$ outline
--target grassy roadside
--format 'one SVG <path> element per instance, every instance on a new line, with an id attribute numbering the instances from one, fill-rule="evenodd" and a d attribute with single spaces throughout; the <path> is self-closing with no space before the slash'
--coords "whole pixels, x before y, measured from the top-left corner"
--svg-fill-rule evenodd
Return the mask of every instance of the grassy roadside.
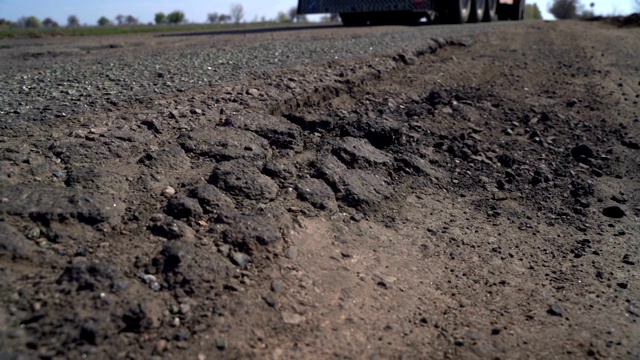
<path id="1" fill-rule="evenodd" d="M 4 29 L 0 28 L 0 39 L 9 38 L 35 38 L 52 37 L 75 36 L 99 36 L 131 34 L 154 33 L 188 32 L 207 31 L 221 31 L 246 30 L 268 28 L 309 26 L 309 23 L 282 23 L 271 22 L 267 23 L 255 23 L 236 25 L 189 24 L 181 25 L 154 25 L 124 26 L 107 26 L 103 27 L 91 26 L 72 28 L 36 29 Z"/>

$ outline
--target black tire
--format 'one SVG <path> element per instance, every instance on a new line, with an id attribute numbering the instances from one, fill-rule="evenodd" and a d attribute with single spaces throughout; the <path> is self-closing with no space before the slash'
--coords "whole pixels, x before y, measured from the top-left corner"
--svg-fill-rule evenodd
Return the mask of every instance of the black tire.
<path id="1" fill-rule="evenodd" d="M 485 12 L 484 13 L 482 20 L 484 22 L 489 22 L 493 21 L 496 17 L 497 9 L 497 7 L 499 0 L 486 0 Z"/>
<path id="2" fill-rule="evenodd" d="M 516 0 L 517 2 L 513 5 L 515 13 L 512 20 L 524 20 L 524 15 L 525 1 L 527 0 Z"/>
<path id="3" fill-rule="evenodd" d="M 342 22 L 345 27 L 358 27 L 365 26 L 368 24 L 368 20 L 362 14 L 352 13 L 340 13 L 340 15 Z"/>
<path id="4" fill-rule="evenodd" d="M 497 13 L 499 20 L 523 20 L 524 18 L 525 0 L 514 0 L 514 2 L 512 5 L 504 4 L 498 4 Z"/>
<path id="5" fill-rule="evenodd" d="M 454 0 L 447 2 L 442 2 L 445 4 L 444 15 L 439 16 L 443 22 L 451 24 L 462 24 L 468 21 L 471 10 L 471 6 L 472 0 Z"/>
<path id="6" fill-rule="evenodd" d="M 468 22 L 471 23 L 476 23 L 482 21 L 484 15 L 486 3 L 486 0 L 472 0 L 471 3 L 471 8 L 469 17 Z"/>
<path id="7" fill-rule="evenodd" d="M 512 6 L 512 13 L 510 17 L 511 20 L 523 20 L 524 18 L 525 2 L 525 0 L 515 0 L 513 5 Z"/>
<path id="8" fill-rule="evenodd" d="M 502 21 L 507 20 L 509 20 L 512 5 L 498 3 L 497 6 L 497 11 L 496 11 L 498 19 Z"/>

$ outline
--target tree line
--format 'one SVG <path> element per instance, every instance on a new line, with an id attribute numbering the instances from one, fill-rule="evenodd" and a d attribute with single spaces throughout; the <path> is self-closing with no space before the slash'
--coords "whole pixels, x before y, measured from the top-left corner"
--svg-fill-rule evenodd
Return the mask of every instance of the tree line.
<path id="1" fill-rule="evenodd" d="M 578 19 L 580 18 L 587 19 L 595 17 L 595 10 L 596 2 L 588 2 L 588 8 L 578 0 L 553 0 L 549 8 L 549 12 L 557 19 L 563 20 L 566 19 Z M 640 12 L 640 0 L 634 0 L 633 3 L 635 12 Z"/>
<path id="2" fill-rule="evenodd" d="M 63 27 L 59 23 L 48 17 L 42 20 L 35 16 L 21 17 L 18 21 L 12 22 L 4 19 L 0 19 L 0 28 L 18 28 L 33 29 L 44 28 L 51 29 Z M 207 14 L 207 22 L 213 24 L 240 24 L 244 18 L 244 8 L 242 4 L 235 4 L 231 6 L 229 13 L 220 13 L 216 12 Z M 297 7 L 293 7 L 287 12 L 279 12 L 274 19 L 259 18 L 254 18 L 252 22 L 277 22 L 281 23 L 306 22 L 307 20 L 306 16 L 297 13 Z M 132 15 L 125 15 L 119 14 L 113 20 L 103 16 L 97 20 L 96 24 L 101 27 L 114 26 L 136 26 L 141 24 L 138 18 Z M 181 24 L 187 22 L 184 11 L 177 10 L 169 13 L 159 12 L 154 15 L 154 23 L 158 25 L 165 24 Z M 66 27 L 72 28 L 81 26 L 79 18 L 75 15 L 70 15 L 67 19 Z M 337 14 L 333 14 L 322 19 L 324 21 L 335 21 L 339 20 Z"/>

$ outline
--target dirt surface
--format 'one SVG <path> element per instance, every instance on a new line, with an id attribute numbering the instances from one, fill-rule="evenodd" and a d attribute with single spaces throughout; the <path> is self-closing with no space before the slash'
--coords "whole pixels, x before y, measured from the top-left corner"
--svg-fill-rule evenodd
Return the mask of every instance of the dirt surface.
<path id="1" fill-rule="evenodd" d="M 528 22 L 469 37 L 417 41 L 415 46 L 385 55 L 367 56 L 276 70 L 217 85 L 208 85 L 102 106 L 65 117 L 6 115 L 0 146 L 0 358 L 195 358 L 340 359 L 507 358 L 640 358 L 640 126 L 640 29 L 622 29 L 603 24 L 571 22 Z"/>

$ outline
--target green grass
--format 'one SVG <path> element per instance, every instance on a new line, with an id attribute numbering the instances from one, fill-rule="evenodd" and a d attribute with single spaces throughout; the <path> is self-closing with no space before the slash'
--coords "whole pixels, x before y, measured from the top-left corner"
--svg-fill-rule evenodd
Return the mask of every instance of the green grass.
<path id="1" fill-rule="evenodd" d="M 266 23 L 256 23 L 236 25 L 187 24 L 185 25 L 150 25 L 128 26 L 108 26 L 104 27 L 90 26 L 71 28 L 39 29 L 12 29 L 0 28 L 0 39 L 7 38 L 37 38 L 48 37 L 71 36 L 97 36 L 150 33 L 189 32 L 232 30 L 258 29 L 262 28 L 306 26 L 304 23 L 299 24 L 268 22 Z"/>

